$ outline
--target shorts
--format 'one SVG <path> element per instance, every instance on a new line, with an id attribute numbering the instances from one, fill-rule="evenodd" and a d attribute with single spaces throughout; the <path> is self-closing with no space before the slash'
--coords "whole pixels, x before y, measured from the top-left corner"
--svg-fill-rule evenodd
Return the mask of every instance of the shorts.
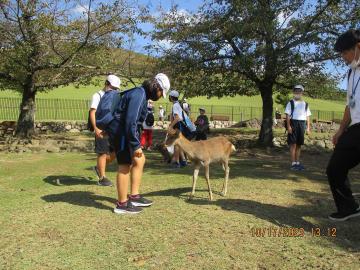
<path id="1" fill-rule="evenodd" d="M 95 153 L 98 154 L 111 154 L 109 153 L 113 152 L 113 148 L 110 146 L 108 138 L 99 138 L 95 137 Z"/>
<path id="2" fill-rule="evenodd" d="M 303 145 L 304 143 L 304 137 L 306 125 L 306 121 L 298 120 L 290 120 L 290 124 L 292 128 L 292 134 L 287 133 L 289 134 L 288 135 L 287 139 L 288 145 L 294 144 L 299 145 Z"/>
<path id="3" fill-rule="evenodd" d="M 116 155 L 118 165 L 131 165 L 132 163 L 132 158 L 133 154 L 130 149 L 129 147 L 129 143 L 124 132 L 120 131 L 115 134 L 113 134 L 109 133 L 109 141 L 111 146 L 114 150 Z M 137 131 L 137 135 L 140 142 L 140 127 Z"/>

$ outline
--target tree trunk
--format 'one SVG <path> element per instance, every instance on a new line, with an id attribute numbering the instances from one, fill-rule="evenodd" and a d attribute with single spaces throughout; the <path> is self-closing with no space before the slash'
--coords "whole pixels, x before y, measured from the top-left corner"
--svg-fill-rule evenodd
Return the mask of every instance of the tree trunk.
<path id="1" fill-rule="evenodd" d="M 273 107 L 272 88 L 272 84 L 269 83 L 260 87 L 259 91 L 260 89 L 263 104 L 263 108 L 262 121 L 261 128 L 259 136 L 259 143 L 263 146 L 273 146 L 273 128 L 272 130 L 273 124 Z"/>
<path id="2" fill-rule="evenodd" d="M 20 113 L 17 124 L 16 132 L 16 136 L 24 138 L 30 138 L 34 133 L 34 128 L 35 112 L 36 108 L 35 103 L 35 96 L 36 92 L 35 91 L 31 91 L 31 88 L 25 88 L 23 92 L 22 103 L 21 101 L 20 109 Z"/>

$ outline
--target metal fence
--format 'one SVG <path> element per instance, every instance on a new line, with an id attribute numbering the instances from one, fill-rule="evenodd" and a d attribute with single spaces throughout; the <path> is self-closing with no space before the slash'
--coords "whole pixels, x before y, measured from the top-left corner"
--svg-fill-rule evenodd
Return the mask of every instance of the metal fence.
<path id="1" fill-rule="evenodd" d="M 73 120 L 83 121 L 87 120 L 90 101 L 88 100 L 53 99 L 44 99 L 38 98 L 36 101 L 36 121 L 50 121 Z M 223 106 L 217 105 L 197 105 L 193 104 L 191 107 L 191 118 L 196 118 L 200 107 L 204 108 L 208 117 L 215 117 L 217 116 L 224 117 L 231 121 L 237 122 L 255 118 L 262 119 L 262 107 Z M 21 98 L 0 98 L 0 120 L 16 121 L 18 118 Z M 341 119 L 343 112 L 335 111 L 324 111 L 312 110 L 312 118 L 317 120 L 330 121 Z M 155 118 L 158 119 L 158 106 L 163 105 L 167 115 L 171 114 L 171 104 L 167 103 L 157 103 L 155 110 Z"/>

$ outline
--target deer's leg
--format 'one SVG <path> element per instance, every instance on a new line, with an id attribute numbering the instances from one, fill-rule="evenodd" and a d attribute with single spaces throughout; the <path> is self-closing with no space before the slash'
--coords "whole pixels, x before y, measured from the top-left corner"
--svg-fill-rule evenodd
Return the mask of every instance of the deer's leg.
<path id="1" fill-rule="evenodd" d="M 189 200 L 192 199 L 195 193 L 196 182 L 198 177 L 200 166 L 199 164 L 195 164 L 194 172 L 193 174 L 193 178 L 192 191 L 189 197 Z"/>
<path id="2" fill-rule="evenodd" d="M 212 202 L 213 198 L 213 197 L 210 184 L 209 175 L 209 164 L 206 164 L 205 167 L 205 177 L 207 182 L 209 193 L 209 198 Z"/>
<path id="3" fill-rule="evenodd" d="M 228 161 L 224 161 L 223 164 L 223 165 L 225 172 L 225 177 L 223 187 L 221 194 L 222 196 L 226 196 L 227 192 L 227 187 L 228 183 L 229 173 L 230 169 L 228 165 Z"/>

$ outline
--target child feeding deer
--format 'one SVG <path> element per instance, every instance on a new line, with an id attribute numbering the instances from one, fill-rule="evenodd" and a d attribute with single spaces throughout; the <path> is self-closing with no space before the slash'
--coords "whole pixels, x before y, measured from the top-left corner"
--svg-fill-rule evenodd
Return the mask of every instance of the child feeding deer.
<path id="1" fill-rule="evenodd" d="M 229 140 L 224 137 L 216 137 L 203 141 L 196 141 L 192 142 L 185 138 L 179 130 L 171 128 L 169 128 L 166 138 L 165 143 L 166 146 L 176 145 L 186 153 L 187 157 L 191 160 L 194 165 L 192 191 L 188 199 L 192 199 L 195 193 L 196 183 L 201 165 L 205 168 L 205 176 L 208 187 L 209 195 L 209 199 L 213 200 L 209 177 L 209 167 L 211 163 L 217 162 L 221 163 L 225 173 L 225 178 L 221 195 L 226 197 L 229 174 L 229 161 L 231 153 L 236 150 L 233 144 Z"/>

